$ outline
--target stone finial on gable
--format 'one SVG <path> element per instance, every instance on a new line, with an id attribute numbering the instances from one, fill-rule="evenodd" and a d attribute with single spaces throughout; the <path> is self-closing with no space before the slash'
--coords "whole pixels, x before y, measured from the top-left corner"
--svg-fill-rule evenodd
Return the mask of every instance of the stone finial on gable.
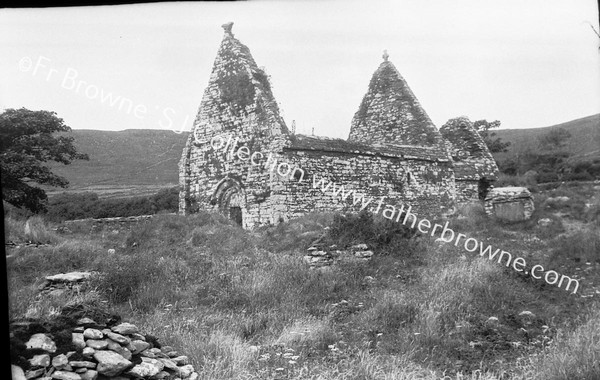
<path id="1" fill-rule="evenodd" d="M 387 62 L 389 57 L 389 55 L 387 51 L 388 50 L 384 50 L 383 52 L 383 56 L 382 56 L 384 60 L 384 62 Z"/>
<path id="2" fill-rule="evenodd" d="M 225 33 L 231 36 L 233 36 L 232 29 L 234 23 L 233 22 L 229 22 L 222 25 L 223 30 L 224 28 Z"/>

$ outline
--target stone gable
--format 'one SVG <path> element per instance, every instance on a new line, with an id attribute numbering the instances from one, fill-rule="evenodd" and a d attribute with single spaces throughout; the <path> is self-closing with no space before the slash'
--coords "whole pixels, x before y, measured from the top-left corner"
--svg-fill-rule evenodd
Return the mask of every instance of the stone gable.
<path id="1" fill-rule="evenodd" d="M 256 64 L 248 48 L 234 37 L 231 23 L 223 25 L 225 32 L 192 131 L 184 149 L 180 163 L 180 212 L 189 213 L 201 210 L 219 211 L 246 228 L 278 223 L 314 211 L 359 211 L 360 202 L 351 194 L 392 205 L 405 205 L 424 218 L 453 211 L 456 200 L 464 200 L 466 193 L 458 187 L 455 175 L 457 162 L 452 158 L 453 144 L 443 138 L 431 121 L 402 77 L 385 55 L 384 60 L 373 76 L 368 90 L 352 122 L 349 140 L 291 134 L 281 117 L 266 74 Z M 336 186 L 338 193 L 334 193 L 314 184 L 321 179 Z M 474 164 L 474 178 L 487 171 Z M 488 156 L 480 156 L 482 165 L 487 165 Z M 339 195 L 340 186 L 344 186 L 346 197 Z"/>

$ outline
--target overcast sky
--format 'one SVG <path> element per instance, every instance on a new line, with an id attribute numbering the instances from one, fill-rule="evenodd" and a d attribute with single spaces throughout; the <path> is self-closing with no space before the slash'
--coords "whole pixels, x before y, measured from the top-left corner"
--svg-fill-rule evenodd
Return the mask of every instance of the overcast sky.
<path id="1" fill-rule="evenodd" d="M 599 40 L 590 25 L 598 29 L 598 13 L 596 0 L 460 1 L 451 0 L 413 1 L 314 1 L 259 1 L 228 3 L 182 3 L 66 8 L 0 10 L 0 108 L 52 109 L 74 129 L 120 130 L 133 128 L 189 130 L 206 86 L 223 33 L 221 24 L 234 20 L 233 35 L 249 47 L 257 63 L 270 75 L 274 93 L 288 127 L 295 119 L 298 133 L 310 133 L 313 127 L 316 135 L 347 138 L 350 123 L 385 50 L 438 128 L 450 118 L 463 115 L 475 119 L 501 120 L 503 128 L 529 128 L 546 126 L 600 113 L 600 61 Z"/>

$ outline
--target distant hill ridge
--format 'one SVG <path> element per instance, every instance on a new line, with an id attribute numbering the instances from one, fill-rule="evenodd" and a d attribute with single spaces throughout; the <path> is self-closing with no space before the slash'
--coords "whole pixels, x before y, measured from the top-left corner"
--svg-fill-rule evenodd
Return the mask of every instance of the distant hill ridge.
<path id="1" fill-rule="evenodd" d="M 569 160 L 576 161 L 588 160 L 596 157 L 600 157 L 600 113 L 586 117 L 547 127 L 524 129 L 500 129 L 494 132 L 504 141 L 512 143 L 508 152 L 494 154 L 496 161 L 502 161 L 511 156 L 529 151 L 535 152 L 539 150 L 538 142 L 538 138 L 547 133 L 554 128 L 563 128 L 571 134 L 571 138 L 567 140 L 565 150 L 573 155 Z"/>
<path id="2" fill-rule="evenodd" d="M 79 151 L 86 153 L 90 156 L 90 161 L 75 161 L 70 165 L 52 164 L 53 170 L 58 174 L 67 178 L 70 183 L 69 191 L 78 191 L 118 187 L 131 189 L 140 187 L 157 188 L 178 185 L 178 165 L 188 132 L 178 134 L 170 130 L 154 130 L 132 129 L 120 131 L 73 130 L 71 134 Z M 566 149 L 573 155 L 573 159 L 582 160 L 600 156 L 600 114 L 594 115 L 547 127 L 526 129 L 502 129 L 496 131 L 498 137 L 511 143 L 509 152 L 494 154 L 495 158 L 500 161 L 519 152 L 530 150 L 538 151 L 537 138 L 546 133 L 552 128 L 562 127 L 569 131 L 572 136 L 569 140 Z"/>
<path id="3" fill-rule="evenodd" d="M 69 165 L 53 164 L 52 168 L 59 175 L 66 177 L 70 183 L 69 190 L 116 185 L 122 186 L 129 185 L 156 185 L 161 186 L 174 185 L 178 184 L 178 164 L 188 133 L 186 132 L 179 134 L 169 130 L 149 130 L 133 129 L 121 131 L 74 130 L 69 135 L 73 137 L 78 150 L 89 155 L 90 161 L 75 161 Z"/>

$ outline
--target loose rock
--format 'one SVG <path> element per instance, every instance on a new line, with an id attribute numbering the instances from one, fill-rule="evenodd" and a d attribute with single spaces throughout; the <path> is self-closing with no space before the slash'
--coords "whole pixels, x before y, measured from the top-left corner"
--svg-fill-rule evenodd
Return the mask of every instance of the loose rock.
<path id="1" fill-rule="evenodd" d="M 57 348 L 55 342 L 49 337 L 45 334 L 41 333 L 33 334 L 26 344 L 26 349 L 37 349 L 52 353 L 56 352 Z"/>
<path id="2" fill-rule="evenodd" d="M 140 340 L 134 340 L 127 347 L 134 355 L 139 353 L 149 348 L 150 344 L 144 341 Z"/>
<path id="3" fill-rule="evenodd" d="M 122 335 L 130 335 L 136 333 L 138 333 L 138 327 L 132 324 L 125 322 L 111 328 L 112 331 Z"/>
<path id="4" fill-rule="evenodd" d="M 63 380 L 81 380 L 81 376 L 80 375 L 73 372 L 63 371 L 55 371 L 52 375 L 52 379 Z"/>
<path id="5" fill-rule="evenodd" d="M 131 343 L 131 339 L 120 334 L 112 332 L 107 332 L 107 337 L 112 340 L 122 345 L 128 345 Z"/>
<path id="6" fill-rule="evenodd" d="M 105 336 L 104 335 L 101 330 L 90 328 L 88 328 L 84 330 L 83 334 L 84 338 L 89 339 L 97 339 L 95 340 L 101 339 Z"/>
<path id="7" fill-rule="evenodd" d="M 86 344 L 84 338 L 84 334 L 82 333 L 72 333 L 72 342 L 75 347 L 79 349 L 82 349 L 86 347 Z"/>
<path id="8" fill-rule="evenodd" d="M 93 356 L 98 361 L 97 370 L 100 374 L 107 376 L 115 376 L 119 374 L 124 370 L 129 367 L 132 363 L 117 353 L 112 351 L 96 351 Z"/>
<path id="9" fill-rule="evenodd" d="M 88 370 L 84 373 L 80 374 L 81 379 L 84 380 L 96 380 L 98 376 L 98 372 L 94 370 Z"/>
<path id="10" fill-rule="evenodd" d="M 38 377 L 42 375 L 45 371 L 45 369 L 43 368 L 38 368 L 40 369 L 33 370 L 29 370 L 25 372 L 25 378 L 29 380 L 29 379 L 33 379 Z"/>
<path id="11" fill-rule="evenodd" d="M 32 367 L 46 367 L 50 366 L 50 356 L 47 354 L 43 354 L 39 355 L 32 356 L 34 357 L 30 359 L 29 358 L 29 362 L 31 366 Z"/>
<path id="12" fill-rule="evenodd" d="M 102 350 L 108 347 L 108 341 L 104 339 L 102 340 L 101 340 L 90 339 L 86 341 L 86 345 L 96 350 Z"/>
<path id="13" fill-rule="evenodd" d="M 69 364 L 67 356 L 63 354 L 62 354 L 55 356 L 52 360 L 52 366 L 59 370 L 63 369 Z"/>
<path id="14" fill-rule="evenodd" d="M 88 361 L 73 361 L 69 363 L 72 367 L 80 368 L 81 367 L 92 369 L 96 368 L 96 363 Z"/>

